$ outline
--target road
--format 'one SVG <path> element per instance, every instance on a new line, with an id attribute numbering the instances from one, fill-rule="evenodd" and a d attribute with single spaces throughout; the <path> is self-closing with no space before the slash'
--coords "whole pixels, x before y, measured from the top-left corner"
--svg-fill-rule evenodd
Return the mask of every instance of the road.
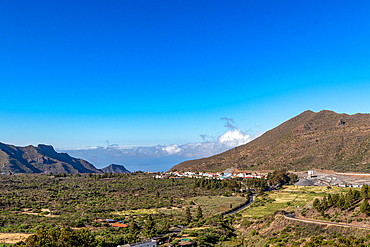
<path id="1" fill-rule="evenodd" d="M 231 211 L 231 212 L 224 214 L 225 215 L 232 215 L 243 210 L 251 205 L 254 201 L 255 194 L 251 194 L 253 195 L 250 195 L 249 199 L 250 197 L 249 203 L 237 209 Z"/>
<path id="2" fill-rule="evenodd" d="M 297 221 L 301 221 L 302 222 L 319 224 L 324 225 L 340 226 L 345 227 L 351 227 L 365 229 L 370 230 L 370 227 L 360 226 L 343 223 L 330 222 L 326 221 L 310 219 L 296 217 L 294 214 L 289 214 L 291 215 L 284 215 L 285 218 Z"/>

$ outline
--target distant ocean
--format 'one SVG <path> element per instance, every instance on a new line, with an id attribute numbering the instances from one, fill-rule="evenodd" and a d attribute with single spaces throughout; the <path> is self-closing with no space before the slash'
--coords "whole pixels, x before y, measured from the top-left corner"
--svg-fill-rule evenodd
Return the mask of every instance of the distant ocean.
<path id="1" fill-rule="evenodd" d="M 58 150 L 58 152 L 66 152 L 71 156 L 76 158 L 80 158 L 86 160 L 91 163 L 97 168 L 102 168 L 107 166 L 113 163 L 125 166 L 129 171 L 150 171 L 154 172 L 163 171 L 167 171 L 173 167 L 173 166 L 190 159 L 179 155 L 171 155 L 158 157 L 148 156 L 136 156 L 114 155 L 110 152 L 105 152 L 102 150 L 76 150 Z"/>

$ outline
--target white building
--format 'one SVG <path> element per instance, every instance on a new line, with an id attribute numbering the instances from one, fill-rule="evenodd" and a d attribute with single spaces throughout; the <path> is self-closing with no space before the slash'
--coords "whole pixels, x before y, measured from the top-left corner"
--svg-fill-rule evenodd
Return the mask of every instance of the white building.
<path id="1" fill-rule="evenodd" d="M 157 247 L 157 242 L 154 240 L 149 240 L 151 239 L 147 240 L 146 240 L 139 242 L 131 244 L 119 245 L 116 247 Z"/>
<path id="2" fill-rule="evenodd" d="M 308 173 L 308 179 L 315 177 L 317 177 L 314 175 L 314 171 L 313 170 L 309 170 Z"/>

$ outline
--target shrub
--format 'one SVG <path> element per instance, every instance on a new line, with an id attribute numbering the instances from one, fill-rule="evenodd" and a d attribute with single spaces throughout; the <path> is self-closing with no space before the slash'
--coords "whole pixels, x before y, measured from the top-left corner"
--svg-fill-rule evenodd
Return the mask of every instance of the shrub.
<path id="1" fill-rule="evenodd" d="M 179 242 L 181 241 L 177 239 L 177 240 L 172 241 L 171 244 L 171 245 L 175 245 Z"/>
<path id="2" fill-rule="evenodd" d="M 73 226 L 78 227 L 84 227 L 85 225 L 82 219 L 78 219 L 74 221 Z"/>

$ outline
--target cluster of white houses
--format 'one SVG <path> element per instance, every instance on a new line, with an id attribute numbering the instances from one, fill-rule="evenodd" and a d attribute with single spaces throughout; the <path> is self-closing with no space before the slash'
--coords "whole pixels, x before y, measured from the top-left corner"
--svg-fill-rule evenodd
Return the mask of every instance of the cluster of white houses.
<path id="1" fill-rule="evenodd" d="M 153 176 L 156 178 L 170 178 L 174 179 L 187 178 L 195 178 L 216 179 L 221 180 L 242 178 L 243 179 L 250 179 L 263 178 L 267 179 L 267 173 L 257 173 L 259 172 L 251 173 L 242 172 L 234 173 L 226 173 L 218 172 L 220 173 L 200 172 L 182 172 L 176 171 L 174 172 L 167 172 L 157 173 Z M 314 174 L 313 170 L 310 170 L 307 177 L 300 177 L 296 185 L 307 186 L 327 186 L 350 187 L 354 187 L 361 188 L 364 183 L 368 184 L 368 182 L 356 182 L 348 183 L 350 182 L 345 182 L 340 179 L 334 174 L 318 175 Z"/>
<path id="2" fill-rule="evenodd" d="M 157 174 L 156 173 L 155 178 L 175 178 L 173 179 L 180 178 L 197 178 L 216 179 L 221 180 L 230 179 L 234 179 L 241 178 L 245 179 L 262 178 L 267 178 L 267 174 L 257 173 L 242 173 L 244 172 L 236 173 L 217 173 L 197 172 L 198 173 L 192 172 L 179 172 L 175 171 L 177 172 L 170 172 Z"/>

